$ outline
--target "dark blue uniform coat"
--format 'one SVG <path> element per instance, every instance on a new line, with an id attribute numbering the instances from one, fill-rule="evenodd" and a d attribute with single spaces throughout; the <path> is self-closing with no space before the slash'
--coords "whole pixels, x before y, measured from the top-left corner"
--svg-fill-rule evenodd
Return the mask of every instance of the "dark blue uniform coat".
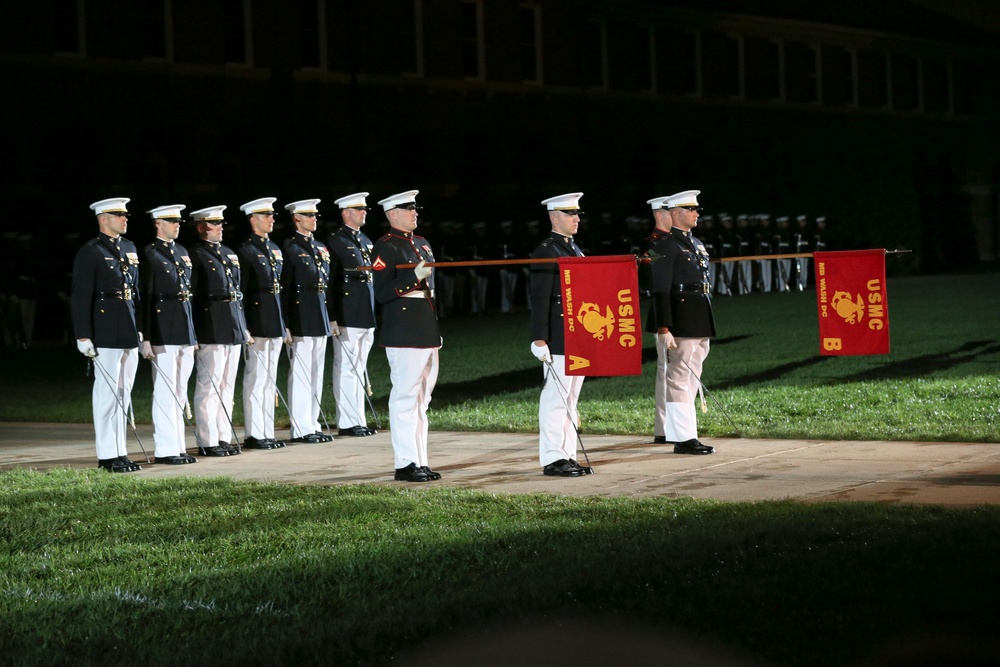
<path id="1" fill-rule="evenodd" d="M 328 306 L 330 317 L 342 327 L 374 328 L 376 324 L 375 320 L 373 278 L 371 271 L 357 271 L 352 269 L 371 266 L 373 245 L 369 238 L 362 232 L 343 225 L 337 232 L 329 237 L 328 242 L 331 253 L 330 287 L 328 293 Z"/>
<path id="2" fill-rule="evenodd" d="M 530 264 L 531 296 L 531 340 L 545 340 L 552 355 L 564 355 L 564 319 L 561 287 L 558 277 L 558 263 Z M 564 236 L 553 231 L 549 236 L 539 244 L 531 254 L 531 258 L 551 258 L 583 256 L 582 252 L 571 237 Z"/>
<path id="3" fill-rule="evenodd" d="M 252 336 L 264 338 L 282 338 L 286 328 L 281 307 L 281 278 L 283 270 L 284 260 L 282 252 L 278 245 L 272 241 L 254 235 L 236 250 L 240 261 L 240 283 L 243 294 L 243 303 L 247 327 Z"/>
<path id="4" fill-rule="evenodd" d="M 144 336 L 153 345 L 193 345 L 197 343 L 195 334 L 191 298 L 191 281 L 193 266 L 187 250 L 178 244 L 157 239 L 144 249 L 144 260 L 140 266 L 143 296 L 141 302 L 142 320 L 144 324 Z"/>
<path id="5" fill-rule="evenodd" d="M 90 339 L 96 347 L 123 349 L 137 348 L 139 344 L 139 333 L 142 329 L 141 313 L 137 307 L 139 279 L 139 259 L 135 245 L 126 239 L 119 237 L 117 246 L 112 238 L 102 233 L 82 246 L 74 259 L 71 305 L 75 338 Z"/>
<path id="6" fill-rule="evenodd" d="M 246 343 L 246 326 L 240 289 L 240 268 L 237 255 L 225 245 L 203 241 L 192 249 L 190 254 L 193 266 L 192 282 L 193 308 L 196 336 L 199 344 L 212 344 L 233 345 Z"/>
<path id="7" fill-rule="evenodd" d="M 423 260 L 429 263 L 435 261 L 427 239 L 392 228 L 389 233 L 379 239 L 373 247 L 373 257 L 374 289 L 376 298 L 383 306 L 383 318 L 379 338 L 381 347 L 402 347 L 425 348 L 440 347 L 441 339 L 434 300 L 431 295 L 434 287 L 433 274 L 424 281 L 418 281 L 413 268 L 397 269 L 398 264 L 418 263 Z M 422 294 L 423 298 L 404 297 L 413 292 Z"/>

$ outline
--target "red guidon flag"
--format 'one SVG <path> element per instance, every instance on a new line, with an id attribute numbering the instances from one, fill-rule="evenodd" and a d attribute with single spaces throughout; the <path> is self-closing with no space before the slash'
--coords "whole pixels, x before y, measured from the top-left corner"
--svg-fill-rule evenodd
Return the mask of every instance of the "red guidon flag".
<path id="1" fill-rule="evenodd" d="M 564 309 L 566 375 L 587 376 L 610 376 L 637 375 L 641 373 L 642 349 L 642 331 L 640 326 L 636 259 L 634 255 L 559 258 L 558 262 Z"/>
<path id="2" fill-rule="evenodd" d="M 838 356 L 884 354 L 889 353 L 889 331 L 885 271 L 885 250 L 814 252 L 820 343 L 820 354 L 824 356 Z"/>

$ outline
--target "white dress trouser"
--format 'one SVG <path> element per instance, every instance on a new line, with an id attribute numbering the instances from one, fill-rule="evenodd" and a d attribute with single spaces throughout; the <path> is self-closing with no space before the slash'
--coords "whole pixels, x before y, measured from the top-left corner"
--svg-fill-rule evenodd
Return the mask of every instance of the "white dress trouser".
<path id="1" fill-rule="evenodd" d="M 658 377 L 662 372 L 665 376 L 664 403 L 660 404 L 660 397 L 657 393 L 657 420 L 663 418 L 663 432 L 668 442 L 682 442 L 697 438 L 697 421 L 695 403 L 704 361 L 709 352 L 710 343 L 708 338 L 684 338 L 676 337 L 677 349 L 665 351 L 667 359 L 665 370 L 659 362 L 661 350 L 658 344 Z M 661 418 L 661 404 L 663 413 Z"/>
<path id="2" fill-rule="evenodd" d="M 202 344 L 196 353 L 196 382 L 194 394 L 196 425 L 196 439 L 199 447 L 216 447 L 220 441 L 230 442 L 234 435 L 231 421 L 233 406 L 235 385 L 240 357 L 240 345 Z"/>
<path id="3" fill-rule="evenodd" d="M 336 406 L 336 421 L 339 429 L 348 429 L 354 426 L 367 426 L 365 411 L 365 374 L 368 357 L 374 341 L 374 328 L 341 327 L 339 336 L 333 336 L 334 357 L 332 369 L 332 384 Z"/>
<path id="4" fill-rule="evenodd" d="M 282 338 L 270 338 L 256 337 L 253 344 L 247 346 L 243 382 L 243 400 L 245 431 L 245 438 L 273 439 L 275 435 L 274 418 L 276 403 L 278 399 L 276 383 L 277 371 L 282 345 Z"/>
<path id="5" fill-rule="evenodd" d="M 97 456 L 99 460 L 112 459 L 127 455 L 126 446 L 126 413 L 131 409 L 131 392 L 138 364 L 138 348 L 125 349 L 107 348 L 97 348 L 97 356 L 94 360 L 94 383 L 92 396 Z"/>
<path id="6" fill-rule="evenodd" d="M 293 438 L 302 437 L 322 431 L 319 420 L 323 388 L 323 376 L 325 368 L 326 336 L 293 336 L 290 347 L 291 355 L 287 387 L 287 398 L 289 406 L 291 426 L 291 434 Z"/>
<path id="7" fill-rule="evenodd" d="M 577 405 L 584 378 L 583 376 L 567 376 L 565 372 L 565 355 L 554 355 L 551 365 L 543 363 L 545 382 L 541 392 L 539 403 L 539 448 L 540 462 L 543 467 L 558 460 L 567 459 L 575 459 L 577 446 L 577 428 L 579 424 Z"/>
<path id="8" fill-rule="evenodd" d="M 389 399 L 389 416 L 391 436 L 394 453 L 394 467 L 398 469 L 407 467 L 411 462 L 419 467 L 429 465 L 427 451 L 428 429 L 427 409 L 437 380 L 439 367 L 439 348 L 411 348 L 385 347 L 390 369 L 391 389 Z"/>
<path id="9" fill-rule="evenodd" d="M 153 383 L 153 396 L 152 417 L 154 432 L 155 457 L 178 456 L 186 451 L 184 414 L 184 408 L 188 401 L 188 384 L 194 365 L 194 345 L 165 345 L 152 347 L 154 358 L 150 361 Z"/>

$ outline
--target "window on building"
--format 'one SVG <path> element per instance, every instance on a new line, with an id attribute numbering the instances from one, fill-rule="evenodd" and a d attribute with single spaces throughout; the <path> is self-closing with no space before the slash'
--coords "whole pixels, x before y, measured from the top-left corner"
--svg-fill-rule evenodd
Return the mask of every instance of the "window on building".
<path id="1" fill-rule="evenodd" d="M 413 0 L 409 2 L 403 0 L 401 4 L 403 13 L 400 24 L 399 42 L 399 52 L 400 70 L 403 74 L 420 77 L 424 76 L 422 11 L 421 0 Z"/>
<path id="2" fill-rule="evenodd" d="M 810 103 L 818 101 L 819 90 L 818 73 L 818 49 L 813 45 L 804 42 L 794 41 L 786 41 L 784 49 L 785 83 L 785 101 L 792 103 Z"/>
<path id="3" fill-rule="evenodd" d="M 854 75 L 854 53 L 848 49 L 831 46 L 821 46 L 820 53 L 822 73 L 822 102 L 827 105 L 836 106 L 847 106 L 855 104 Z"/>
<path id="4" fill-rule="evenodd" d="M 658 92 L 670 94 L 699 94 L 699 36 L 697 32 L 673 28 L 657 28 L 655 32 L 657 87 Z"/>
<path id="5" fill-rule="evenodd" d="M 870 50 L 858 50 L 857 55 L 858 89 L 858 103 L 861 108 L 880 109 L 888 107 L 888 63 L 886 54 Z"/>
<path id="6" fill-rule="evenodd" d="M 541 6 L 526 3 L 519 8 L 519 41 L 522 78 L 524 82 L 541 83 L 542 78 L 540 38 L 541 32 Z"/>
<path id="7" fill-rule="evenodd" d="M 648 27 L 620 21 L 610 21 L 606 23 L 607 65 L 608 77 L 607 84 L 609 89 L 619 91 L 648 91 L 652 89 L 652 68 L 650 46 L 650 31 Z"/>
<path id="8" fill-rule="evenodd" d="M 740 73 L 740 48 L 739 39 L 733 36 L 714 32 L 703 32 L 701 36 L 702 88 L 705 97 L 716 97 L 729 98 L 741 96 Z"/>
<path id="9" fill-rule="evenodd" d="M 151 60 L 173 61 L 172 0 L 148 0 L 142 4 L 143 14 L 142 18 L 143 42 L 144 57 Z"/>
<path id="10" fill-rule="evenodd" d="M 744 40 L 744 92 L 746 99 L 756 101 L 777 101 L 781 99 L 781 80 L 780 43 L 766 38 L 747 36 Z"/>
<path id="11" fill-rule="evenodd" d="M 895 110 L 901 110 L 908 111 L 920 109 L 920 89 L 919 62 L 917 58 L 911 55 L 903 54 L 894 54 L 889 58 L 891 82 L 891 107 Z"/>
<path id="12" fill-rule="evenodd" d="M 250 0 L 223 0 L 223 35 L 225 51 L 225 63 L 230 64 L 252 65 L 252 50 Z"/>
<path id="13" fill-rule="evenodd" d="M 53 42 L 53 52 L 61 54 L 85 55 L 84 0 L 51 0 L 49 13 L 51 24 L 51 31 Z"/>
<path id="14" fill-rule="evenodd" d="M 923 107 L 925 111 L 933 113 L 946 113 L 952 111 L 951 96 L 950 65 L 948 61 L 938 58 L 924 58 L 922 62 L 923 100 Z"/>
<path id="15" fill-rule="evenodd" d="M 300 59 L 302 67 L 316 69 L 327 69 L 326 18 L 326 0 L 299 0 L 299 37 Z"/>
<path id="16" fill-rule="evenodd" d="M 485 79 L 484 54 L 482 12 L 482 0 L 462 0 L 460 7 L 460 29 L 462 74 L 464 78 L 479 79 Z"/>

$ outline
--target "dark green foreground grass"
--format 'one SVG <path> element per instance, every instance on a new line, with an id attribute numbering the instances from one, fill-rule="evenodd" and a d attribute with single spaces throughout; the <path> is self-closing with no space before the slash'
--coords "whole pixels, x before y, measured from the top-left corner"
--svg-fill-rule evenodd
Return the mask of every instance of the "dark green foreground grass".
<path id="1" fill-rule="evenodd" d="M 777 665 L 846 665 L 893 639 L 945 634 L 977 646 L 994 635 L 999 615 L 994 595 L 1000 588 L 1000 508 L 962 509 L 867 504 L 723 503 L 677 499 L 576 499 L 544 495 L 504 496 L 444 489 L 388 489 L 361 485 L 330 487 L 243 483 L 220 479 L 152 480 L 69 470 L 46 473 L 16 471 L 0 473 L 0 662 L 7 664 L 343 664 L 387 662 L 400 648 L 438 640 L 439 633 L 465 633 L 479 622 L 587 612 L 602 618 L 649 623 L 657 634 L 681 630 L 714 647 L 725 646 Z"/>

